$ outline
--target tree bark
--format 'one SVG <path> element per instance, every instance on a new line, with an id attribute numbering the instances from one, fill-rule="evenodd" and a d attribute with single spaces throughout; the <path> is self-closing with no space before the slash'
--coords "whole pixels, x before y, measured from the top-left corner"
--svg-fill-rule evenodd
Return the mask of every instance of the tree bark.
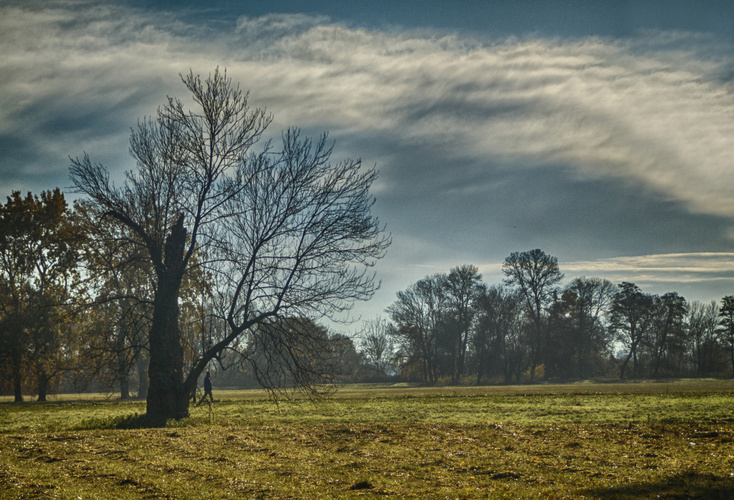
<path id="1" fill-rule="evenodd" d="M 183 394 L 183 379 L 182 375 L 183 357 L 183 351 L 180 340 L 178 326 L 178 298 L 177 287 L 168 279 L 160 279 L 156 293 L 153 319 L 150 334 L 150 346 L 149 383 L 147 399 L 147 417 L 163 425 L 169 418 L 180 419 L 188 416 L 188 396 Z"/>
<path id="2" fill-rule="evenodd" d="M 14 402 L 18 403 L 19 402 L 23 402 L 22 389 L 22 381 L 21 374 L 19 369 L 14 369 L 13 377 L 14 387 Z"/>
<path id="3" fill-rule="evenodd" d="M 147 371 L 146 360 L 142 353 L 140 353 L 137 358 L 138 380 L 138 386 L 137 399 L 146 399 L 148 394 L 148 380 Z"/>
<path id="4" fill-rule="evenodd" d="M 184 385 L 183 376 L 183 351 L 178 326 L 179 309 L 178 302 L 180 287 L 185 270 L 184 255 L 184 248 L 186 241 L 186 231 L 183 225 L 184 218 L 181 214 L 166 241 L 164 259 L 157 271 L 158 282 L 155 293 L 153 318 L 149 337 L 150 345 L 149 380 L 146 415 L 154 425 L 164 425 L 167 419 L 180 419 L 188 417 L 189 394 Z"/>
<path id="5" fill-rule="evenodd" d="M 14 389 L 14 402 L 18 403 L 23 402 L 22 389 L 22 376 L 21 372 L 22 362 L 20 350 L 16 345 L 12 350 L 12 369 Z"/>
<path id="6" fill-rule="evenodd" d="M 42 369 L 38 375 L 38 395 L 37 402 L 46 402 L 47 398 L 48 390 L 50 379 Z"/>
<path id="7" fill-rule="evenodd" d="M 130 398 L 129 387 L 129 382 L 128 371 L 126 367 L 126 362 L 125 357 L 123 353 L 118 353 L 118 375 L 120 383 L 120 397 L 122 400 L 126 400 Z"/>

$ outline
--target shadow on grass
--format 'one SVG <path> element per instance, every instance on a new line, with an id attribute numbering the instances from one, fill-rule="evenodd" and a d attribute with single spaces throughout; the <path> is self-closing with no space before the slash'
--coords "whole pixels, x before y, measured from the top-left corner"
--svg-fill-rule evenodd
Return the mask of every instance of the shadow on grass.
<path id="1" fill-rule="evenodd" d="M 166 426 L 166 420 L 158 418 L 151 417 L 145 414 L 137 414 L 109 418 L 88 419 L 82 422 L 75 430 L 90 430 L 113 429 L 134 429 L 161 428 Z"/>
<path id="2" fill-rule="evenodd" d="M 653 498 L 668 499 L 677 499 L 716 500 L 720 499 L 729 500 L 734 498 L 734 478 L 717 476 L 712 474 L 701 474 L 694 472 L 687 472 L 652 482 L 640 482 L 617 486 L 586 489 L 579 492 L 602 500 L 643 499 Z"/>

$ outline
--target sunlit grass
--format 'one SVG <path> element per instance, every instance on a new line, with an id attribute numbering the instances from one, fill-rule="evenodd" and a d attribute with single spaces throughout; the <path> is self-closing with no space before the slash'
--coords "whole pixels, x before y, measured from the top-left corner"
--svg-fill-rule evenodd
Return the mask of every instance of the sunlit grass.
<path id="1" fill-rule="evenodd" d="M 65 401 L 43 404 L 0 404 L 0 498 L 40 497 L 45 498 L 353 498 L 357 496 L 415 498 L 727 498 L 734 487 L 734 381 L 685 381 L 667 384 L 584 384 L 465 388 L 427 388 L 379 386 L 347 386 L 333 398 L 315 403 L 305 400 L 284 401 L 276 406 L 263 391 L 215 391 L 216 405 L 192 408 L 190 418 L 158 429 L 114 429 L 114 424 L 144 411 L 144 402 Z"/>

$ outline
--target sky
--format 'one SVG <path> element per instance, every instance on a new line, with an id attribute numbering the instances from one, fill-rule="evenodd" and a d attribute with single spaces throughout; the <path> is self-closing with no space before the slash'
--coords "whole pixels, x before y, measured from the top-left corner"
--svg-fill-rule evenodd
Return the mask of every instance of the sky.
<path id="1" fill-rule="evenodd" d="M 166 102 L 166 96 L 187 97 L 178 74 L 192 72 L 206 76 L 218 66 L 249 92 L 251 105 L 266 107 L 275 118 L 269 130 L 276 138 L 285 127 L 296 126 L 314 137 L 325 130 L 335 142 L 335 159 L 352 156 L 379 170 L 374 211 L 394 240 L 387 254 L 374 268 L 383 285 L 371 301 L 355 305 L 354 318 L 375 319 L 395 300 L 395 294 L 420 279 L 465 264 L 477 265 L 488 285 L 502 282 L 501 264 L 510 253 L 538 248 L 556 257 L 567 281 L 582 276 L 634 282 L 649 294 L 676 291 L 689 300 L 711 301 L 734 293 L 734 26 L 734 2 L 680 1 L 400 1 L 271 0 L 266 2 L 123 1 L 0 1 L 0 200 L 16 191 L 37 193 L 60 186 L 71 200 L 68 159 L 87 153 L 118 177 L 135 166 L 127 150 L 131 128 Z"/>

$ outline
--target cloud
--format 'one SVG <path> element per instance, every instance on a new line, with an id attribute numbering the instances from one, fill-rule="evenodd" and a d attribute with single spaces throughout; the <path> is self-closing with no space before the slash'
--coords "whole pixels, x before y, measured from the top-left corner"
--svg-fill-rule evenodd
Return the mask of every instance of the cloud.
<path id="1" fill-rule="evenodd" d="M 565 42 L 553 40 L 516 40 L 489 46 L 478 46 L 453 37 L 419 38 L 396 34 L 372 33 L 335 26 L 321 26 L 294 37 L 286 54 L 270 64 L 255 82 L 267 95 L 286 87 L 293 90 L 282 104 L 293 113 L 294 120 L 320 120 L 339 129 L 397 133 L 404 144 L 432 144 L 461 151 L 461 155 L 489 159 L 513 168 L 564 164 L 580 178 L 615 178 L 643 184 L 658 194 L 680 201 L 696 212 L 734 216 L 734 197 L 727 187 L 734 178 L 731 167 L 734 102 L 730 87 L 719 80 L 721 67 L 714 61 L 705 61 L 680 48 L 651 50 L 648 40 L 620 42 L 598 39 Z M 679 34 L 678 46 L 684 46 L 687 38 Z"/>
<path id="2" fill-rule="evenodd" d="M 402 287 L 430 272 L 443 272 L 457 264 L 499 261 L 511 252 L 539 247 L 567 262 L 602 262 L 621 279 L 665 277 L 663 272 L 641 271 L 625 261 L 597 260 L 625 255 L 689 254 L 709 263 L 701 252 L 723 251 L 731 246 L 733 219 L 734 97 L 731 80 L 734 59 L 731 44 L 709 35 L 678 32 L 644 32 L 630 38 L 491 38 L 476 34 L 366 29 L 334 23 L 325 17 L 294 14 L 241 17 L 234 22 L 208 22 L 205 15 L 165 13 L 89 1 L 5 3 L 0 9 L 0 176 L 5 195 L 14 189 L 38 191 L 67 184 L 68 157 L 87 152 L 118 174 L 132 165 L 127 148 L 130 127 L 164 103 L 167 95 L 184 96 L 176 74 L 190 70 L 207 75 L 218 65 L 251 93 L 251 102 L 274 112 L 273 136 L 284 126 L 297 125 L 309 133 L 330 130 L 339 154 L 358 155 L 381 170 L 376 209 L 393 233 L 393 248 L 381 265 L 391 286 Z M 670 267 L 665 273 L 688 273 L 692 280 L 729 272 L 725 269 L 708 273 Z"/>
<path id="3" fill-rule="evenodd" d="M 633 282 L 649 292 L 659 294 L 676 291 L 685 296 L 690 293 L 697 300 L 717 300 L 730 293 L 734 286 L 734 253 L 726 252 L 694 252 L 684 253 L 634 256 L 562 263 L 561 267 L 571 276 L 595 276 L 607 278 L 616 283 L 623 281 Z"/>
<path id="4" fill-rule="evenodd" d="M 146 17 L 146 12 L 105 4 L 67 3 L 58 8 L 26 9 L 16 6 L 3 9 L 2 40 L 6 55 L 0 64 L 4 77 L 0 130 L 11 137 L 60 131 L 66 141 L 92 146 L 93 136 L 124 134 L 141 114 L 151 114 L 166 92 L 177 88 L 174 75 L 189 66 L 205 73 L 221 62 L 252 91 L 258 102 L 268 103 L 281 124 L 313 124 L 332 128 L 336 134 L 391 134 L 408 146 L 431 144 L 435 148 L 451 148 L 461 156 L 513 168 L 564 164 L 580 178 L 620 178 L 640 183 L 699 212 L 734 216 L 734 195 L 728 187 L 734 179 L 731 160 L 734 156 L 734 97 L 728 84 L 721 82 L 722 61 L 702 59 L 695 49 L 684 49 L 693 35 L 654 33 L 625 42 L 593 38 L 569 40 L 518 39 L 494 42 L 456 35 L 430 37 L 425 34 L 370 31 L 329 24 L 326 18 L 297 14 L 239 18 L 232 33 L 182 26 L 180 21 Z M 460 181 L 473 174 L 454 167 L 452 177 Z M 696 44 L 715 45 L 711 40 L 696 38 Z M 426 175 L 441 175 L 436 166 Z"/>
<path id="5" fill-rule="evenodd" d="M 674 273 L 678 276 L 684 275 L 689 277 L 683 279 L 694 280 L 711 279 L 712 275 L 728 275 L 726 279 L 734 279 L 734 253 L 720 252 L 703 252 L 699 253 L 690 253 L 668 254 L 619 257 L 589 261 L 566 262 L 563 268 L 575 274 L 612 274 L 625 275 L 646 273 L 652 276 L 657 274 L 662 281 L 669 281 L 665 274 Z"/>

